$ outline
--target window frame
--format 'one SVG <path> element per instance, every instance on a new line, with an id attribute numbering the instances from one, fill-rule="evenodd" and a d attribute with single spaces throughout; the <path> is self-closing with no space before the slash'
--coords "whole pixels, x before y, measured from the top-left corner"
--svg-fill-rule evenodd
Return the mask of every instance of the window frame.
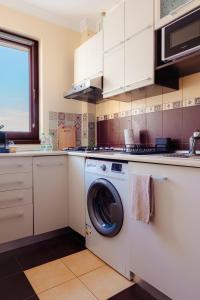
<path id="1" fill-rule="evenodd" d="M 18 144 L 32 144 L 39 143 L 39 52 L 39 45 L 38 41 L 17 34 L 2 30 L 0 30 L 0 41 L 7 43 L 9 46 L 9 43 L 13 45 L 14 44 L 27 48 L 29 51 L 29 65 L 30 69 L 29 78 L 29 124 L 30 132 L 22 132 L 6 131 L 7 137 L 8 140 L 12 140 Z"/>

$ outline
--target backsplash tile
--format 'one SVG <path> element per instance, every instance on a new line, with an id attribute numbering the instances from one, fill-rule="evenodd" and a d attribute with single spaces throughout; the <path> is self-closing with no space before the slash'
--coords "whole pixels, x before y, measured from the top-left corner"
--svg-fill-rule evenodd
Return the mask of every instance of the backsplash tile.
<path id="1" fill-rule="evenodd" d="M 119 122 L 114 124 L 119 130 L 118 146 L 124 146 L 123 130 L 128 127 L 128 121 L 124 120 L 129 116 L 131 120 L 132 127 L 134 132 L 134 139 L 135 143 L 140 143 L 144 144 L 148 143 L 153 144 L 156 137 L 170 137 L 175 141 L 176 149 L 186 149 L 183 147 L 188 147 L 188 141 L 193 131 L 200 128 L 200 72 L 192 75 L 180 78 L 180 89 L 171 93 L 163 94 L 154 97 L 142 99 L 130 102 L 127 107 L 122 102 L 116 101 L 116 108 L 114 108 L 114 104 L 112 101 L 112 105 L 98 104 L 97 111 L 97 123 L 98 131 L 97 138 L 99 147 L 102 145 L 113 146 L 117 143 L 113 143 L 113 126 L 109 121 L 115 118 Z M 109 109 L 109 113 L 107 113 L 107 107 L 112 107 L 113 111 Z M 117 111 L 119 107 L 121 110 Z"/>
<path id="2" fill-rule="evenodd" d="M 95 127 L 96 129 L 95 120 L 95 115 L 93 114 L 80 114 L 72 113 L 56 112 L 50 111 L 49 114 L 49 132 L 52 136 L 53 142 L 53 146 L 54 150 L 58 149 L 58 128 L 60 125 L 69 126 L 75 127 L 76 133 L 76 146 L 80 146 L 85 143 L 85 145 L 95 145 L 96 143 L 96 136 Z M 89 119 L 90 117 L 91 122 L 89 121 L 88 116 L 89 115 L 90 115 Z"/>

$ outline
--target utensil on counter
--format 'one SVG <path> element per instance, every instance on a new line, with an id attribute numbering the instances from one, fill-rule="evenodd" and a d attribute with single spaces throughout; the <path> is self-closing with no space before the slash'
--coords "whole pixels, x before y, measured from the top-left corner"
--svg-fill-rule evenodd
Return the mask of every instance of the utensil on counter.
<path id="1" fill-rule="evenodd" d="M 64 148 L 76 147 L 76 132 L 75 127 L 69 126 L 60 125 L 58 129 L 58 148 L 61 150 L 66 149 Z"/>
<path id="2" fill-rule="evenodd" d="M 124 134 L 125 146 L 128 148 L 133 147 L 134 143 L 133 130 L 134 129 L 124 129 Z"/>

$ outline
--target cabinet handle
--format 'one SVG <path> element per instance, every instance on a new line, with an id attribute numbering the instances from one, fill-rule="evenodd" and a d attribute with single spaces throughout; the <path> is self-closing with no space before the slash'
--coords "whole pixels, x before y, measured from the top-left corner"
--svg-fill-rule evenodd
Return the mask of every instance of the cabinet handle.
<path id="1" fill-rule="evenodd" d="M 103 92 L 103 95 L 113 92 L 118 90 L 122 90 L 125 88 L 123 87 L 118 87 L 120 88 L 116 88 Z"/>
<path id="2" fill-rule="evenodd" d="M 24 216 L 24 213 L 22 212 L 17 212 L 19 213 L 14 213 L 6 214 L 2 216 L 0 216 L 0 220 L 5 220 L 9 219 L 20 218 Z"/>
<path id="3" fill-rule="evenodd" d="M 1 198 L 0 203 L 8 203 L 16 201 L 20 201 L 20 203 L 23 199 L 23 197 L 17 197 L 15 198 L 6 199 L 2 199 Z"/>
<path id="4" fill-rule="evenodd" d="M 130 40 L 135 36 L 136 36 L 140 34 L 146 30 L 151 28 L 154 26 L 150 24 L 148 25 L 139 31 L 135 33 L 126 39 L 125 41 L 129 41 Z"/>
<path id="5" fill-rule="evenodd" d="M 4 165 L 2 168 L 3 170 L 12 169 L 12 170 L 16 168 L 20 168 L 23 167 L 23 164 L 18 164 L 14 165 Z"/>
<path id="6" fill-rule="evenodd" d="M 118 47 L 123 44 L 124 44 L 124 41 L 120 41 L 119 43 L 104 51 L 104 54 L 106 54 L 110 52 L 114 49 Z"/>
<path id="7" fill-rule="evenodd" d="M 0 183 L 0 188 L 11 186 L 20 185 L 24 184 L 23 183 L 23 181 L 14 181 L 12 182 L 6 182 Z"/>
<path id="8" fill-rule="evenodd" d="M 131 84 L 127 85 L 126 86 L 126 87 L 130 87 L 137 83 L 149 80 L 152 80 L 152 77 L 149 77 L 139 80 L 136 81 Z"/>
<path id="9" fill-rule="evenodd" d="M 58 166 L 62 166 L 65 164 L 61 163 L 55 163 L 47 164 L 37 163 L 36 166 L 39 167 L 49 167 Z"/>
<path id="10" fill-rule="evenodd" d="M 171 11 L 169 14 L 172 16 L 178 13 L 179 11 L 180 10 L 186 6 L 190 3 L 194 1 L 195 0 L 191 0 L 181 5 L 177 8 Z"/>

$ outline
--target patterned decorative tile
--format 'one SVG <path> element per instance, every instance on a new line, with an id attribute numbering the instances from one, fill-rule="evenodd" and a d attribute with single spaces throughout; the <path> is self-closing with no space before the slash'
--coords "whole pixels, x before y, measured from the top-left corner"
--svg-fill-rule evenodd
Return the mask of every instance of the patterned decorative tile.
<path id="1" fill-rule="evenodd" d="M 114 114 L 108 114 L 110 115 L 106 115 L 106 118 L 104 115 L 104 119 L 107 120 L 114 119 Z"/>
<path id="2" fill-rule="evenodd" d="M 59 120 L 58 118 L 58 126 L 63 125 L 65 125 L 65 120 Z"/>
<path id="3" fill-rule="evenodd" d="M 50 111 L 49 114 L 49 120 L 53 120 L 57 119 L 58 115 L 57 112 L 54 112 Z"/>
<path id="4" fill-rule="evenodd" d="M 65 121 L 65 113 L 61 112 L 59 112 L 58 115 L 58 120 L 61 120 Z"/>
<path id="5" fill-rule="evenodd" d="M 200 97 L 196 97 L 195 100 L 195 105 L 200 105 Z"/>
<path id="6" fill-rule="evenodd" d="M 183 101 L 183 107 L 185 107 L 194 106 L 195 104 L 195 98 L 188 98 L 184 100 Z"/>

